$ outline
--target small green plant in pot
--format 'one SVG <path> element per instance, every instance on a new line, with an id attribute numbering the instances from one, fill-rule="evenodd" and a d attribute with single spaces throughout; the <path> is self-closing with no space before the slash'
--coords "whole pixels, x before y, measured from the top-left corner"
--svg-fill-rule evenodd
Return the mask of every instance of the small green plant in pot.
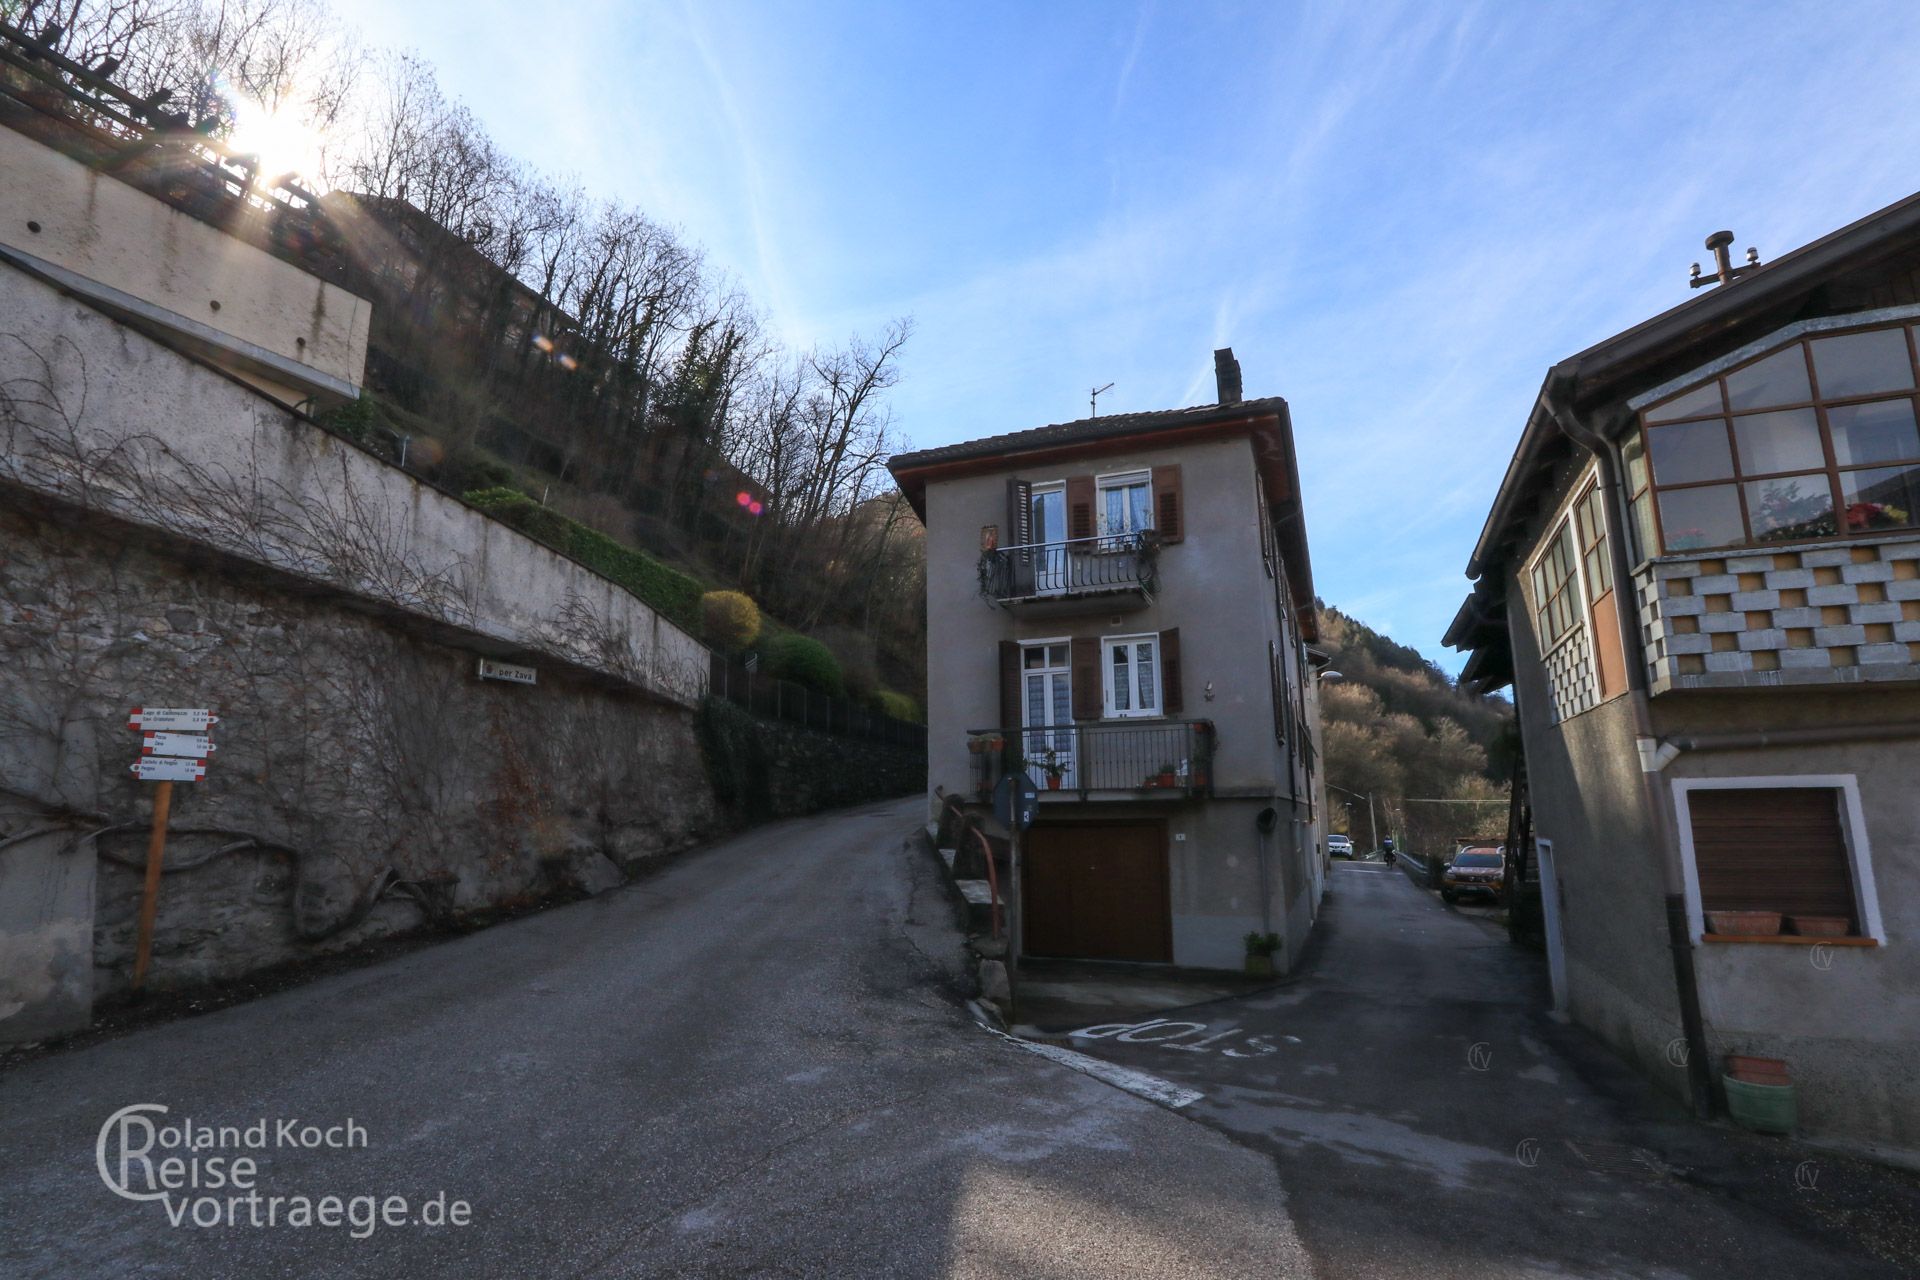
<path id="1" fill-rule="evenodd" d="M 1275 971 L 1273 957 L 1282 944 L 1278 933 L 1270 932 L 1264 934 L 1254 931 L 1245 935 L 1246 958 L 1245 969 L 1250 975 L 1271 976 Z"/>
<path id="2" fill-rule="evenodd" d="M 1050 790 L 1060 790 L 1066 766 L 1060 761 L 1056 750 L 1048 749 L 1042 758 L 1028 760 L 1026 764 L 1038 766 L 1044 774 L 1046 787 Z"/>

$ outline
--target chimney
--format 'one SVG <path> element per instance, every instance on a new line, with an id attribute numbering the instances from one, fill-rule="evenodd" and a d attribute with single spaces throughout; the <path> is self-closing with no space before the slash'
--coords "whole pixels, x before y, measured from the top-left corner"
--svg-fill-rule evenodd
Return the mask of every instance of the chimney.
<path id="1" fill-rule="evenodd" d="M 1221 348 L 1214 351 L 1214 356 L 1218 394 L 1218 403 L 1222 405 L 1237 404 L 1242 400 L 1242 381 L 1240 365 L 1230 348 Z"/>

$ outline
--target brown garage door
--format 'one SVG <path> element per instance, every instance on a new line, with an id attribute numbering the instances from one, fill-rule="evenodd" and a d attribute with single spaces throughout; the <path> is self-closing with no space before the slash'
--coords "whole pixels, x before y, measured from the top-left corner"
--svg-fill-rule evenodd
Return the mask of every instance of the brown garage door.
<path id="1" fill-rule="evenodd" d="M 1153 823 L 1035 827 L 1029 831 L 1023 856 L 1024 947 L 1030 954 L 1082 958 L 1169 962 L 1172 956 L 1165 823 Z"/>

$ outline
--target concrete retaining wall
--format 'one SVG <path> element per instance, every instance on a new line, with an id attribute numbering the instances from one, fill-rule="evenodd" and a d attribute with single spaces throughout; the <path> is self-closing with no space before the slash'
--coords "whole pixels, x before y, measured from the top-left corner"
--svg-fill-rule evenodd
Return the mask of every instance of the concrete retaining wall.
<path id="1" fill-rule="evenodd" d="M 206 983 L 562 890 L 608 888 L 641 863 L 723 832 L 754 816 L 718 804 L 697 731 L 708 652 L 622 588 L 335 438 L 251 390 L 28 276 L 0 266 L 0 799 L 0 1042 L 39 1039 L 86 1025 L 94 1001 L 126 988 L 153 787 L 130 776 L 140 737 L 125 727 L 131 706 L 212 706 L 220 717 L 207 779 L 177 786 L 149 985 L 157 989 Z M 784 815 L 915 788 L 925 769 L 921 756 L 768 725 L 762 807 Z M 483 655 L 533 667 L 534 685 L 480 680 Z"/>

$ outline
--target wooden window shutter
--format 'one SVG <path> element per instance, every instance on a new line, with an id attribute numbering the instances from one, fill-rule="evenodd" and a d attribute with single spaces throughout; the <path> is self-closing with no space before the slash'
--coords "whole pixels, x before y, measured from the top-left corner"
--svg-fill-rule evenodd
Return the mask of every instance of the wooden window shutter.
<path id="1" fill-rule="evenodd" d="M 1176 464 L 1152 468 L 1152 487 L 1156 528 L 1163 543 L 1181 542 L 1184 534 L 1184 520 L 1181 466 Z"/>
<path id="2" fill-rule="evenodd" d="M 1260 523 L 1261 545 L 1264 566 L 1270 578 L 1276 576 L 1276 543 L 1272 512 L 1266 501 L 1262 487 L 1256 482 L 1256 509 Z"/>
<path id="3" fill-rule="evenodd" d="M 1064 498 L 1067 510 L 1068 536 L 1071 540 L 1095 537 L 1095 507 L 1096 495 L 1094 478 L 1090 475 L 1079 475 L 1066 478 Z"/>
<path id="4" fill-rule="evenodd" d="M 1162 679 L 1162 712 L 1168 715 L 1183 714 L 1184 707 L 1179 628 L 1163 630 L 1160 634 L 1160 652 Z"/>
<path id="5" fill-rule="evenodd" d="M 1007 482 L 1007 502 L 1006 525 L 1007 535 L 1003 546 L 1023 546 L 1032 542 L 1032 518 L 1031 483 L 1011 478 Z"/>
<path id="6" fill-rule="evenodd" d="M 1270 640 L 1269 647 L 1271 695 L 1275 741 L 1283 744 L 1286 740 L 1289 713 L 1279 648 L 1275 642 Z"/>
<path id="7" fill-rule="evenodd" d="M 1071 640 L 1071 680 L 1073 717 L 1077 720 L 1097 720 L 1103 717 L 1104 705 L 1101 663 L 1101 643 L 1096 637 L 1076 637 Z"/>
<path id="8" fill-rule="evenodd" d="M 1770 789 L 1720 788 L 1692 790 L 1688 795 L 1695 859 L 1703 910 L 1776 910 L 1788 916 L 1828 916 L 1846 918 L 1851 933 L 1859 933 L 1850 866 L 1839 811 L 1841 792 L 1831 788 L 1802 787 Z"/>
<path id="9" fill-rule="evenodd" d="M 1016 642 L 1002 640 L 999 645 L 1000 687 L 1000 729 L 1019 728 L 1023 723 L 1021 691 L 1022 681 L 1022 649 Z"/>

